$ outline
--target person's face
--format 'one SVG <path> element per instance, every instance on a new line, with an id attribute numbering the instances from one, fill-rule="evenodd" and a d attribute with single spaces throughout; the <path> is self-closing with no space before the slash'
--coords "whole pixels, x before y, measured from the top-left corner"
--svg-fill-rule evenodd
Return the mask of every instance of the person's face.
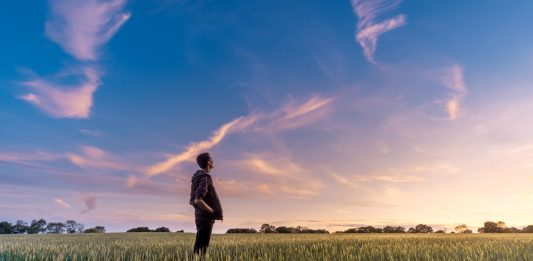
<path id="1" fill-rule="evenodd" d="M 212 168 L 210 169 L 214 168 L 213 161 L 211 157 L 208 159 L 208 164 L 209 168 Z"/>

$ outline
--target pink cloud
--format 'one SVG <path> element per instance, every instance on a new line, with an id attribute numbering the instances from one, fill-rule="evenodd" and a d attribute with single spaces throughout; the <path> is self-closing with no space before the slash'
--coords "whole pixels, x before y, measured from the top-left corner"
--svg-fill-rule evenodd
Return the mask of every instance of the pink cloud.
<path id="1" fill-rule="evenodd" d="M 277 131 L 300 127 L 310 123 L 323 115 L 316 114 L 319 110 L 324 108 L 334 100 L 331 98 L 324 98 L 317 96 L 313 96 L 308 100 L 299 104 L 289 103 L 281 108 L 270 113 L 252 113 L 247 116 L 240 117 L 224 124 L 213 133 L 210 138 L 202 141 L 190 143 L 183 152 L 169 157 L 165 160 L 149 167 L 146 171 L 147 176 L 154 176 L 166 172 L 182 163 L 194 161 L 194 157 L 201 152 L 211 149 L 222 141 L 226 135 L 234 133 L 249 131 L 263 132 L 266 131 Z"/>
<path id="2" fill-rule="evenodd" d="M 442 79 L 442 83 L 451 90 L 450 99 L 446 101 L 445 108 L 451 121 L 457 119 L 461 112 L 461 104 L 468 92 L 466 86 L 464 79 L 464 72 L 462 67 L 458 65 L 453 65 L 445 70 L 444 76 Z"/>
<path id="3" fill-rule="evenodd" d="M 46 24 L 46 33 L 48 37 L 58 44 L 68 53 L 72 55 L 79 60 L 88 61 L 92 61 L 97 60 L 100 48 L 109 41 L 130 17 L 130 13 L 122 11 L 126 4 L 127 0 L 111 0 L 107 1 L 93 0 L 50 0 L 52 13 L 50 18 Z"/>
<path id="4" fill-rule="evenodd" d="M 93 196 L 85 196 L 81 198 L 86 207 L 87 208 L 80 213 L 83 214 L 89 212 L 93 210 L 97 207 L 97 197 Z"/>
<path id="5" fill-rule="evenodd" d="M 86 146 L 82 146 L 79 153 L 66 153 L 65 156 L 69 161 L 78 166 L 84 168 L 89 168 L 111 170 L 123 170 L 127 171 L 129 170 L 134 171 L 136 167 L 124 162 L 123 163 L 122 159 L 107 152 L 101 149 L 95 147 L 84 145 Z"/>
<path id="6" fill-rule="evenodd" d="M 401 14 L 378 23 L 374 21 L 381 15 L 396 8 L 401 1 L 397 0 L 351 0 L 354 13 L 358 16 L 356 39 L 363 49 L 364 55 L 369 62 L 376 64 L 374 57 L 374 53 L 375 53 L 379 36 L 387 32 L 405 25 L 406 23 L 406 15 Z"/>
<path id="7" fill-rule="evenodd" d="M 69 86 L 51 82 L 38 77 L 22 83 L 22 85 L 26 86 L 30 89 L 29 93 L 18 97 L 28 102 L 53 117 L 58 118 L 88 118 L 90 115 L 90 111 L 93 104 L 93 94 L 97 89 L 100 84 L 100 76 L 98 72 L 90 67 L 86 67 L 79 73 L 82 77 L 80 83 L 73 86 Z"/>
<path id="8" fill-rule="evenodd" d="M 397 16 L 386 20 L 380 23 L 371 25 L 365 28 L 360 30 L 356 35 L 356 39 L 359 43 L 363 49 L 364 54 L 368 61 L 372 63 L 376 63 L 374 58 L 374 54 L 376 50 L 378 38 L 381 35 L 387 32 L 402 26 L 406 24 L 406 15 L 399 15 Z"/>
<path id="9" fill-rule="evenodd" d="M 63 155 L 46 152 L 40 151 L 36 151 L 27 153 L 11 152 L 0 152 L 0 161 L 15 163 L 19 164 L 35 166 L 40 166 L 35 162 L 48 161 L 52 161 L 61 159 Z"/>
<path id="10" fill-rule="evenodd" d="M 255 122 L 257 118 L 253 115 L 245 117 L 240 117 L 225 124 L 215 131 L 209 139 L 203 141 L 190 143 L 182 153 L 168 157 L 165 161 L 150 166 L 146 171 L 148 176 L 154 176 L 167 171 L 184 162 L 193 161 L 196 155 L 217 145 L 229 133 L 246 129 Z"/>
<path id="11" fill-rule="evenodd" d="M 62 199 L 58 198 L 57 198 L 53 200 L 55 201 L 54 202 L 60 205 L 65 208 L 70 208 L 71 206 Z"/>

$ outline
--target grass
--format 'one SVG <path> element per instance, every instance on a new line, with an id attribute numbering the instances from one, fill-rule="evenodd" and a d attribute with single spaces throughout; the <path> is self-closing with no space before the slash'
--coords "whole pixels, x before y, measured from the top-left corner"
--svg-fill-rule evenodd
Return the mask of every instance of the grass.
<path id="1" fill-rule="evenodd" d="M 446 234 L 333 234 L 329 235 L 305 234 L 233 234 L 229 235 L 213 235 L 206 260 L 412 260 L 533 260 L 533 234 L 472 234 L 468 235 Z M 48 235 L 0 235 L 0 260 L 190 260 L 195 234 L 184 233 L 110 233 L 106 234 Z"/>

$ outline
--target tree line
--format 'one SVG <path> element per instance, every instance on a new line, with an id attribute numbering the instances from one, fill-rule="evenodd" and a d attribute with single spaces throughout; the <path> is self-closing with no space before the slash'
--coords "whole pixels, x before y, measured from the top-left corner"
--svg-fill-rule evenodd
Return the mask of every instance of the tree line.
<path id="1" fill-rule="evenodd" d="M 415 226 L 407 229 L 401 226 L 387 226 L 383 227 L 363 226 L 335 232 L 333 233 L 447 233 L 443 230 L 439 230 L 435 231 L 431 226 L 424 224 L 419 224 Z M 252 228 L 229 228 L 226 233 L 329 233 L 329 231 L 322 229 L 313 230 L 299 226 L 295 227 L 290 227 L 282 226 L 278 227 L 268 224 L 263 224 L 259 230 Z M 478 228 L 478 233 L 533 233 L 533 225 L 526 226 L 521 229 L 514 227 L 507 227 L 504 221 L 500 221 L 496 222 L 488 221 L 485 222 L 483 227 Z M 466 224 L 462 224 L 455 227 L 451 233 L 461 233 L 465 234 L 474 232 Z"/>
<path id="2" fill-rule="evenodd" d="M 107 231 L 103 225 L 85 229 L 84 225 L 74 220 L 68 220 L 64 222 L 53 222 L 47 223 L 46 219 L 33 220 L 29 223 L 22 220 L 18 220 L 13 224 L 9 222 L 5 221 L 0 222 L 0 234 L 37 234 L 90 233 L 104 233 Z M 400 226 L 386 226 L 381 228 L 370 226 L 363 226 L 335 232 L 333 233 L 445 233 L 444 229 L 435 231 L 431 226 L 423 224 L 419 224 L 414 227 L 407 228 Z M 282 226 L 276 227 L 269 224 L 262 224 L 259 230 L 252 228 L 229 228 L 226 233 L 329 233 L 329 231 L 322 229 L 310 229 L 302 226 L 292 227 Z M 477 229 L 477 233 L 533 233 L 533 225 L 528 225 L 520 229 L 515 227 L 508 227 L 505 222 L 501 221 L 496 222 L 490 221 L 486 221 L 483 226 Z M 153 230 L 147 227 L 138 227 L 127 230 L 126 232 L 171 232 L 169 228 L 165 227 L 160 227 Z M 462 224 L 455 227 L 453 233 L 474 233 L 466 224 Z M 185 230 L 178 230 L 177 233 L 183 233 Z"/>
<path id="3" fill-rule="evenodd" d="M 319 229 L 315 230 L 300 226 L 294 227 L 290 227 L 284 226 L 276 227 L 272 225 L 268 224 L 263 224 L 259 230 L 260 231 L 258 231 L 253 228 L 234 228 L 228 229 L 226 233 L 328 233 L 330 232 L 324 229 Z"/>
<path id="4" fill-rule="evenodd" d="M 84 225 L 74 220 L 68 220 L 65 222 L 48 222 L 43 218 L 37 220 L 33 220 L 29 223 L 22 220 L 18 220 L 13 224 L 9 222 L 5 221 L 0 222 L 0 234 L 62 234 L 66 233 L 70 234 L 77 233 L 105 233 L 106 231 L 105 226 L 97 226 L 85 229 Z M 160 227 L 153 230 L 147 227 L 138 227 L 127 230 L 126 232 L 171 232 L 169 228 L 165 227 Z M 183 233 L 185 230 L 178 230 L 177 233 Z"/>
<path id="5" fill-rule="evenodd" d="M 171 232 L 169 228 L 165 227 L 160 227 L 153 230 L 148 227 L 138 227 L 127 230 L 126 232 Z M 185 231 L 183 230 L 178 230 L 177 233 L 182 233 Z"/>
<path id="6" fill-rule="evenodd" d="M 85 229 L 84 225 L 74 220 L 68 220 L 65 222 L 49 222 L 48 224 L 46 220 L 41 218 L 37 220 L 33 220 L 29 223 L 22 220 L 18 220 L 13 224 L 9 222 L 5 221 L 0 222 L 0 234 L 60 234 L 67 233 L 71 234 L 76 233 L 105 233 L 105 227 L 101 226 L 97 226 L 92 228 Z"/>

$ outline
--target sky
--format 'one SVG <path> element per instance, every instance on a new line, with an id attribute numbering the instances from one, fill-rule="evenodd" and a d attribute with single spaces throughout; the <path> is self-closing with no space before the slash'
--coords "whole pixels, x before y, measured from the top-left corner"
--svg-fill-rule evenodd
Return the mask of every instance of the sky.
<path id="1" fill-rule="evenodd" d="M 189 204 L 190 178 L 197 169 L 194 156 L 205 151 L 211 152 L 215 166 L 212 175 L 224 209 L 224 221 L 214 224 L 215 234 L 236 227 L 259 228 L 264 222 L 277 226 L 301 226 L 337 231 L 364 225 L 401 225 L 407 227 L 422 223 L 450 231 L 460 223 L 476 229 L 486 221 L 503 221 L 515 227 L 531 224 L 533 197 L 533 122 L 530 117 L 533 107 L 533 45 L 531 1 L 481 1 L 319 0 L 315 1 L 153 0 L 64 0 L 32 1 L 0 1 L 0 220 L 12 221 L 44 218 L 48 221 L 76 220 L 88 227 L 100 225 L 115 233 L 139 226 L 160 227 L 195 232 L 193 209 Z"/>

